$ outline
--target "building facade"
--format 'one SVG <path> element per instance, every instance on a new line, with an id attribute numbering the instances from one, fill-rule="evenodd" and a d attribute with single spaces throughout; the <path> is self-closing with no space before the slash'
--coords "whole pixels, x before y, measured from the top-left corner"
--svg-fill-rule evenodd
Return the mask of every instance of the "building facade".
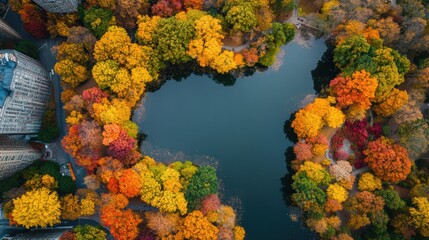
<path id="1" fill-rule="evenodd" d="M 17 234 L 13 237 L 8 237 L 8 239 L 15 240 L 59 240 L 62 235 L 66 232 L 72 229 L 72 227 L 64 227 L 66 228 L 48 229 L 43 229 L 30 231 L 26 231 L 22 233 Z"/>
<path id="2" fill-rule="evenodd" d="M 29 165 L 35 160 L 40 159 L 42 153 L 32 148 L 29 144 L 24 142 L 18 141 L 12 139 L 4 135 L 0 137 L 0 180 L 10 176 L 16 172 L 24 168 Z"/>
<path id="3" fill-rule="evenodd" d="M 21 53 L 14 50 L 0 50 L 0 134 L 28 134 L 37 133 L 40 128 L 43 115 L 45 111 L 45 107 L 50 95 L 50 79 L 47 71 L 43 69 L 39 62 Z"/>
<path id="4" fill-rule="evenodd" d="M 76 12 L 79 4 L 79 0 L 34 0 L 37 4 L 46 10 L 46 11 L 56 13 L 63 13 Z"/>
<path id="5" fill-rule="evenodd" d="M 10 26 L 1 18 L 0 19 L 0 39 L 1 41 L 8 40 L 15 40 L 22 39 L 22 37 Z"/>

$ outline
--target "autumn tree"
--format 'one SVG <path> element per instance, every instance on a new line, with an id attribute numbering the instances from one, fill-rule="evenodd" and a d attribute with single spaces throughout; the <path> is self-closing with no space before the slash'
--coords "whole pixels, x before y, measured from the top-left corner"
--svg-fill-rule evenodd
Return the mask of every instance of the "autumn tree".
<path id="1" fill-rule="evenodd" d="M 314 137 L 317 135 L 324 125 L 335 128 L 340 126 L 344 121 L 345 117 L 343 113 L 338 108 L 332 107 L 328 99 L 316 98 L 313 103 L 311 103 L 302 109 L 297 112 L 291 126 L 297 134 L 299 139 L 300 138 Z"/>
<path id="2" fill-rule="evenodd" d="M 113 19 L 113 14 L 111 10 L 102 8 L 94 7 L 92 7 L 84 11 L 84 19 L 83 19 L 85 27 L 92 31 L 97 38 L 101 38 L 111 24 Z"/>
<path id="3" fill-rule="evenodd" d="M 66 59 L 58 62 L 55 65 L 54 70 L 61 76 L 61 80 L 71 85 L 71 87 L 75 87 L 89 78 L 89 74 L 87 70 L 84 66 L 78 64 L 70 60 Z"/>
<path id="4" fill-rule="evenodd" d="M 349 198 L 347 202 L 345 204 L 348 210 L 349 210 L 353 213 L 360 214 L 365 214 L 373 212 L 381 211 L 383 208 L 385 203 L 382 197 L 376 195 L 370 192 L 366 191 L 362 191 L 357 193 Z"/>
<path id="5" fill-rule="evenodd" d="M 179 230 L 180 226 L 180 218 L 178 214 L 172 214 L 156 212 L 147 211 L 146 213 L 145 211 L 145 217 L 147 221 L 147 225 L 146 226 L 154 232 L 155 232 L 158 237 L 166 237 L 166 236 L 175 234 Z"/>
<path id="6" fill-rule="evenodd" d="M 121 171 L 122 168 L 123 170 L 123 163 L 118 160 L 111 157 L 105 157 L 98 159 L 97 164 L 98 164 L 97 173 L 103 183 L 107 184 L 112 178 L 116 179 L 116 174 Z"/>
<path id="7" fill-rule="evenodd" d="M 408 95 L 406 91 L 399 90 L 395 88 L 396 89 L 393 89 L 381 103 L 374 106 L 373 108 L 375 112 L 379 115 L 384 116 L 389 116 L 393 114 L 401 108 L 404 104 L 408 102 Z"/>
<path id="8" fill-rule="evenodd" d="M 161 0 L 156 3 L 157 4 L 152 5 L 151 10 L 153 15 L 159 16 L 164 18 L 169 17 L 178 12 L 182 9 L 183 5 L 183 1 L 177 0 Z"/>
<path id="9" fill-rule="evenodd" d="M 375 91 L 377 87 L 377 81 L 375 78 L 371 77 L 369 73 L 364 70 L 353 73 L 352 77 L 345 77 L 339 76 L 335 78 L 330 82 L 330 86 L 332 89 L 331 93 L 335 96 L 337 101 L 337 105 L 341 108 L 348 108 L 348 116 L 356 116 L 357 119 L 361 119 L 365 112 L 369 109 L 371 105 L 371 101 L 375 99 Z"/>
<path id="10" fill-rule="evenodd" d="M 188 48 L 190 41 L 194 38 L 195 34 L 195 30 L 192 21 L 188 20 L 180 20 L 176 18 L 172 17 L 158 20 L 156 24 L 157 30 L 152 33 L 152 40 L 150 45 L 157 53 L 160 59 L 166 62 L 169 62 L 173 64 L 177 64 L 184 63 L 192 59 L 186 52 Z M 142 43 L 141 36 L 138 29 L 137 37 L 140 43 Z"/>
<path id="11" fill-rule="evenodd" d="M 90 57 L 83 44 L 79 43 L 70 43 L 64 42 L 54 48 L 57 54 L 56 58 L 58 62 L 55 64 L 54 69 L 60 76 L 62 81 L 70 85 L 71 87 L 75 87 L 85 81 L 89 78 L 89 73 L 87 69 Z"/>
<path id="12" fill-rule="evenodd" d="M 69 35 L 67 39 L 68 44 L 69 43 L 82 44 L 85 50 L 89 53 L 90 59 L 91 60 L 93 59 L 92 55 L 93 55 L 94 46 L 96 42 L 96 38 L 95 37 L 90 30 L 84 27 L 80 26 L 75 26 L 77 27 L 71 27 L 69 30 Z"/>
<path id="13" fill-rule="evenodd" d="M 429 203 L 427 197 L 418 197 L 412 199 L 413 203 L 416 207 L 411 207 L 409 210 L 411 217 L 413 226 L 418 230 L 423 237 L 428 237 L 429 235 Z"/>
<path id="14" fill-rule="evenodd" d="M 298 160 L 302 161 L 309 160 L 313 157 L 312 147 L 311 144 L 301 141 L 294 145 L 293 150 L 297 159 Z"/>
<path id="15" fill-rule="evenodd" d="M 375 194 L 379 196 L 383 197 L 383 198 L 385 202 L 385 207 L 389 209 L 394 210 L 403 209 L 406 205 L 405 201 L 402 200 L 398 193 L 398 192 L 393 189 L 381 189 L 376 191 L 375 190 Z"/>
<path id="16" fill-rule="evenodd" d="M 123 171 L 122 171 L 121 175 L 118 180 L 119 186 L 119 191 L 126 196 L 126 197 L 131 198 L 138 196 L 140 194 L 140 190 L 141 186 L 140 178 L 137 172 L 132 169 L 127 169 Z"/>
<path id="17" fill-rule="evenodd" d="M 115 12 L 116 19 L 119 25 L 123 27 L 128 29 L 132 29 L 136 27 L 137 16 L 147 14 L 149 6 L 149 2 L 146 0 L 118 0 Z"/>
<path id="18" fill-rule="evenodd" d="M 218 229 L 213 224 L 208 221 L 200 211 L 196 210 L 187 215 L 184 220 L 181 226 L 180 230 L 184 238 L 194 238 L 198 240 L 207 240 L 214 239 L 212 240 L 218 239 L 217 237 Z"/>
<path id="19" fill-rule="evenodd" d="M 208 215 L 206 214 L 211 211 L 215 211 L 219 208 L 221 204 L 219 198 L 217 194 L 210 194 L 203 198 L 203 199 L 201 202 L 201 208 L 199 209 L 204 215 Z"/>
<path id="20" fill-rule="evenodd" d="M 363 173 L 360 177 L 358 183 L 358 189 L 361 191 L 368 191 L 372 192 L 378 189 L 380 189 L 382 188 L 382 184 L 380 179 L 374 176 L 373 174 L 369 173 Z"/>
<path id="21" fill-rule="evenodd" d="M 138 163 L 133 167 L 140 175 L 142 184 L 141 193 L 141 200 L 152 206 L 157 207 L 162 213 L 175 213 L 177 212 L 183 215 L 187 213 L 187 209 L 188 204 L 183 191 L 183 186 L 181 183 L 181 178 L 186 176 L 180 174 L 177 170 L 166 166 L 160 163 L 156 163 L 152 158 L 146 156 Z"/>
<path id="22" fill-rule="evenodd" d="M 58 188 L 58 182 L 54 177 L 49 175 L 50 174 L 39 175 L 41 174 L 36 174 L 34 175 L 24 183 L 24 187 L 27 189 L 32 189 L 30 190 L 41 188 L 43 187 L 52 190 Z"/>
<path id="23" fill-rule="evenodd" d="M 195 26 L 195 31 L 196 35 L 195 39 L 190 41 L 189 45 L 189 49 L 187 52 L 190 56 L 197 59 L 200 66 L 204 67 L 209 66 L 215 69 L 220 73 L 224 73 L 229 71 L 237 67 L 237 65 L 233 60 L 234 54 L 228 51 L 224 50 L 222 52 L 222 44 L 221 40 L 225 37 L 221 34 L 222 27 L 219 19 L 214 18 L 208 15 L 209 16 L 204 16 L 198 19 L 194 22 Z"/>
<path id="24" fill-rule="evenodd" d="M 383 43 L 388 46 L 393 46 L 400 38 L 400 31 L 401 29 L 399 25 L 394 21 L 392 17 L 388 17 L 386 18 L 380 19 L 376 21 L 374 21 L 368 22 L 368 24 L 373 26 L 379 32 L 380 36 L 383 40 Z"/>
<path id="25" fill-rule="evenodd" d="M 133 43 L 127 33 L 123 28 L 112 26 L 108 30 L 96 44 L 94 50 L 94 58 L 98 61 L 93 68 L 92 73 L 94 79 L 98 84 L 101 89 L 110 89 L 119 97 L 127 101 L 129 106 L 134 106 L 139 100 L 145 89 L 145 84 L 153 79 L 150 74 L 156 77 L 156 73 L 157 69 L 155 61 L 153 59 L 153 52 L 151 47 L 143 46 Z"/>
<path id="26" fill-rule="evenodd" d="M 316 210 L 324 205 L 326 201 L 326 195 L 324 191 L 318 187 L 316 183 L 307 177 L 308 176 L 304 173 L 297 174 L 292 185 L 293 190 L 297 192 L 292 195 L 292 201 L 301 208 L 305 211 L 311 211 Z"/>
<path id="27" fill-rule="evenodd" d="M 321 164 L 312 162 L 310 161 L 305 161 L 299 168 L 299 169 L 296 174 L 292 177 L 293 179 L 298 178 L 303 173 L 311 180 L 315 182 L 318 185 L 328 185 L 331 181 L 331 177 L 329 173 Z"/>
<path id="28" fill-rule="evenodd" d="M 86 240 L 90 239 L 95 240 L 105 240 L 107 235 L 105 231 L 102 230 L 99 226 L 85 225 L 79 225 L 73 228 L 73 233 L 75 234 L 76 240 Z"/>
<path id="29" fill-rule="evenodd" d="M 70 34 L 70 28 L 77 25 L 78 18 L 79 18 L 77 13 L 68 13 L 60 15 L 61 14 L 51 13 L 47 13 L 47 29 L 52 37 L 56 37 L 58 35 L 64 37 L 68 37 Z"/>
<path id="30" fill-rule="evenodd" d="M 337 183 L 335 183 L 329 185 L 327 191 L 327 197 L 331 199 L 333 199 L 341 203 L 348 199 L 348 191 Z"/>
<path id="31" fill-rule="evenodd" d="M 372 26 L 368 26 L 362 22 L 357 20 L 350 20 L 345 23 L 346 24 L 341 24 L 335 29 L 334 33 L 336 37 L 337 44 L 341 44 L 347 38 L 354 35 L 362 35 L 367 41 L 369 43 L 373 45 L 378 45 L 382 43 L 378 30 L 374 30 Z"/>
<path id="32" fill-rule="evenodd" d="M 339 182 L 343 180 L 345 180 L 349 178 L 353 169 L 349 162 L 348 161 L 340 160 L 338 161 L 336 161 L 336 163 L 330 166 L 329 171 L 333 178 L 335 178 L 335 180 Z"/>
<path id="33" fill-rule="evenodd" d="M 295 33 L 295 28 L 292 24 L 288 23 L 281 24 L 279 23 L 272 23 L 271 26 L 272 29 L 271 32 L 265 34 L 264 46 L 265 50 L 263 54 L 261 54 L 259 59 L 259 63 L 265 66 L 270 66 L 275 63 L 277 53 L 280 51 L 280 47 L 294 39 Z"/>
<path id="34" fill-rule="evenodd" d="M 118 99 L 114 99 L 110 102 L 108 99 L 104 99 L 99 103 L 93 103 L 94 114 L 93 116 L 95 120 L 97 120 L 100 124 L 104 125 L 109 124 L 116 124 L 120 125 L 129 120 L 131 115 L 131 110 L 129 105 L 123 100 Z"/>
<path id="35" fill-rule="evenodd" d="M 254 7 L 253 8 L 252 4 L 244 1 L 227 1 L 235 5 L 229 7 L 228 4 L 224 7 L 222 11 L 226 13 L 225 20 L 230 25 L 231 29 L 235 31 L 248 32 L 256 27 L 257 23 L 257 19 Z"/>
<path id="36" fill-rule="evenodd" d="M 13 200 L 14 208 L 12 212 L 13 219 L 16 223 L 25 227 L 25 228 L 36 227 L 43 227 L 52 226 L 55 224 L 60 223 L 61 208 L 57 193 L 53 192 L 46 188 L 41 188 L 26 192 L 25 194 L 18 198 Z"/>
<path id="37" fill-rule="evenodd" d="M 366 156 L 364 160 L 375 174 L 378 177 L 382 180 L 391 182 L 396 183 L 406 178 L 410 172 L 412 163 L 408 156 L 407 152 L 405 148 L 397 144 L 392 143 L 386 138 L 382 137 L 374 141 L 369 142 L 367 148 L 364 152 Z"/>
<path id="38" fill-rule="evenodd" d="M 80 217 L 80 207 L 78 197 L 75 195 L 69 194 L 61 198 L 61 218 L 67 220 L 74 220 Z"/>
<path id="39" fill-rule="evenodd" d="M 401 144 L 403 146 L 406 148 L 410 159 L 416 160 L 417 159 L 428 150 L 429 142 L 429 125 L 427 121 L 422 119 L 418 119 L 418 120 L 402 123 L 397 129 L 396 133 Z"/>
<path id="40" fill-rule="evenodd" d="M 96 190 L 100 188 L 100 181 L 98 177 L 94 174 L 92 174 L 84 177 L 84 182 L 87 188 L 92 190 Z"/>
<path id="41" fill-rule="evenodd" d="M 111 234 L 117 239 L 122 240 L 135 239 L 138 235 L 138 230 L 137 226 L 142 222 L 142 220 L 139 215 L 130 210 L 131 209 L 123 210 L 111 205 L 106 205 L 101 208 L 101 222 L 105 225 L 110 228 Z"/>
<path id="42" fill-rule="evenodd" d="M 204 1 L 202 0 L 184 0 L 183 3 L 184 1 L 184 6 L 187 10 L 189 8 L 191 9 L 202 10 L 203 5 Z"/>
<path id="43" fill-rule="evenodd" d="M 30 3 L 25 3 L 22 8 L 18 12 L 20 16 L 23 23 L 24 29 L 36 38 L 43 38 L 48 36 L 48 33 L 45 22 L 46 22 L 46 17 L 44 13 L 37 5 Z"/>

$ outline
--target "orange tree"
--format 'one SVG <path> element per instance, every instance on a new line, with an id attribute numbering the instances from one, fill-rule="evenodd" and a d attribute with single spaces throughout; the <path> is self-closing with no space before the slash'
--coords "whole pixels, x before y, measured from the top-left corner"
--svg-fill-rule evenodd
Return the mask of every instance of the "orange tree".
<path id="1" fill-rule="evenodd" d="M 375 174 L 378 177 L 383 181 L 387 181 L 391 182 L 396 183 L 405 179 L 411 171 L 411 167 L 412 163 L 408 156 L 407 152 L 405 148 L 397 144 L 392 143 L 391 140 L 384 137 L 382 137 L 374 141 L 369 142 L 367 148 L 364 152 L 366 156 L 364 160 Z"/>

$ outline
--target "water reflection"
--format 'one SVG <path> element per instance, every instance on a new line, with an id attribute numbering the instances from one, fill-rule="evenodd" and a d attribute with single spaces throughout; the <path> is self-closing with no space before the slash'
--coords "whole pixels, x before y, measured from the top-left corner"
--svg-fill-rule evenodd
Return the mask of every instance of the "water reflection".
<path id="1" fill-rule="evenodd" d="M 167 80 L 174 80 L 179 82 L 186 79 L 193 74 L 199 76 L 205 76 L 212 80 L 216 83 L 226 86 L 233 86 L 238 78 L 249 77 L 258 72 L 262 72 L 267 70 L 270 68 L 257 64 L 252 67 L 245 67 L 235 70 L 230 73 L 226 74 L 221 74 L 212 69 L 208 67 L 200 67 L 196 61 L 192 59 L 192 61 L 180 65 L 176 65 L 168 64 L 164 69 L 160 71 L 160 78 L 146 85 L 146 89 L 150 92 L 154 92 L 159 89 L 160 89 L 162 85 L 166 83 Z"/>
<path id="2" fill-rule="evenodd" d="M 327 48 L 322 57 L 318 62 L 316 68 L 311 71 L 312 78 L 314 83 L 314 90 L 319 94 L 324 94 L 325 90 L 328 86 L 331 79 L 332 79 L 340 73 L 339 69 L 335 65 L 333 61 L 333 52 L 335 45 L 327 41 L 326 42 Z"/>
<path id="3" fill-rule="evenodd" d="M 286 140 L 287 139 L 293 143 L 294 143 L 298 142 L 298 138 L 296 133 L 293 130 L 291 126 L 292 122 L 295 118 L 295 113 L 296 115 L 297 111 L 293 112 L 292 112 L 289 118 L 284 123 L 284 132 L 286 136 Z"/>

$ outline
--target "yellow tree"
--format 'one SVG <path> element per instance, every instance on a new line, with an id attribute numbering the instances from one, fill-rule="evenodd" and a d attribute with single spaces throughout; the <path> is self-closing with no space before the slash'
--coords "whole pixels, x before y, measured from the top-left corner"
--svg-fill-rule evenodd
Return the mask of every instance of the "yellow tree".
<path id="1" fill-rule="evenodd" d="M 60 223 L 61 207 L 58 197 L 57 193 L 53 192 L 46 188 L 42 188 L 34 190 L 27 192 L 19 198 L 13 200 L 14 208 L 12 212 L 13 219 L 20 225 L 24 226 L 25 228 L 36 227 L 43 227 L 52 226 L 55 224 Z"/>
<path id="2" fill-rule="evenodd" d="M 392 91 L 387 94 L 387 96 L 384 101 L 374 106 L 374 110 L 377 114 L 385 117 L 393 114 L 397 111 L 405 104 L 408 102 L 408 95 L 406 91 L 400 90 L 394 88 Z"/>
<path id="3" fill-rule="evenodd" d="M 76 195 L 69 194 L 67 195 L 61 199 L 61 218 L 63 219 L 70 220 L 74 220 L 80 217 L 80 211 L 81 211 L 78 198 Z"/>
<path id="4" fill-rule="evenodd" d="M 222 43 L 221 41 L 224 37 L 221 32 L 222 31 L 222 27 L 219 19 L 214 18 L 209 15 L 202 17 L 194 22 L 195 25 L 196 37 L 194 40 L 190 41 L 187 54 L 194 58 L 197 58 L 198 62 L 200 66 L 205 67 L 209 65 L 222 51 Z"/>
<path id="5" fill-rule="evenodd" d="M 292 123 L 292 127 L 299 138 L 303 138 L 316 137 L 319 132 L 324 125 L 334 128 L 336 128 L 342 125 L 345 119 L 345 117 L 341 110 L 332 106 L 331 105 L 330 98 L 325 99 L 323 98 L 316 98 L 313 103 L 308 104 L 307 106 L 297 112 L 295 118 Z"/>
<path id="6" fill-rule="evenodd" d="M 336 183 L 329 185 L 327 191 L 327 195 L 328 197 L 337 201 L 340 203 L 345 202 L 343 201 L 347 200 L 348 194 L 347 190 L 338 184 Z"/>
<path id="7" fill-rule="evenodd" d="M 61 80 L 66 83 L 70 84 L 71 87 L 75 87 L 89 78 L 89 74 L 87 70 L 84 66 L 80 65 L 73 61 L 68 59 L 63 60 L 59 61 L 54 65 L 54 68 L 55 72 L 59 74 L 61 76 Z"/>
<path id="8" fill-rule="evenodd" d="M 185 218 L 181 227 L 181 232 L 186 239 L 205 240 L 216 240 L 217 238 L 218 229 L 214 225 L 210 223 L 207 219 L 200 211 L 196 210 L 188 214 Z"/>
<path id="9" fill-rule="evenodd" d="M 93 117 L 101 124 L 105 125 L 106 124 L 110 124 L 114 123 L 120 125 L 129 120 L 131 116 L 131 109 L 129 105 L 125 101 L 118 99 L 114 99 L 110 102 L 108 99 L 103 99 L 101 103 L 94 103 L 93 105 L 94 113 Z"/>
<path id="10" fill-rule="evenodd" d="M 361 191 L 368 191 L 372 192 L 378 189 L 380 189 L 382 188 L 382 184 L 381 180 L 370 173 L 363 173 L 360 177 L 358 183 L 358 189 Z"/>
<path id="11" fill-rule="evenodd" d="M 429 203 L 427 197 L 416 197 L 418 198 L 413 198 L 413 204 L 417 207 L 412 207 L 409 209 L 412 221 L 412 223 L 416 229 L 418 229 L 422 236 L 425 237 L 429 237 Z"/>

